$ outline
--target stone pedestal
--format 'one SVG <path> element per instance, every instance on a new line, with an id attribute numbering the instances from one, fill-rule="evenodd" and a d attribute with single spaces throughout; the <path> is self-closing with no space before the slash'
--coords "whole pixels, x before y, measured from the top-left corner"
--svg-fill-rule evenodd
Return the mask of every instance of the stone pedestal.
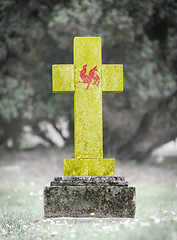
<path id="1" fill-rule="evenodd" d="M 55 177 L 50 186 L 46 186 L 44 190 L 44 213 L 45 217 L 49 218 L 58 217 L 79 217 L 118 218 L 133 218 L 135 215 L 135 187 L 129 187 L 127 181 L 122 177 Z"/>

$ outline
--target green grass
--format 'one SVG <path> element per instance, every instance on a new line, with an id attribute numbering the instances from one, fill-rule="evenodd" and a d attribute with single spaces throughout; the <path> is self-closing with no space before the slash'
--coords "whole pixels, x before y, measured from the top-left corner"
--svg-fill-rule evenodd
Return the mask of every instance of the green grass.
<path id="1" fill-rule="evenodd" d="M 42 193 L 44 185 L 42 184 L 37 184 L 26 182 L 25 186 L 21 186 L 17 188 L 9 187 L 0 187 L 0 239 L 33 239 L 37 240 L 42 239 L 59 239 L 63 240 L 74 239 L 80 240 L 81 239 L 87 240 L 100 239 L 106 240 L 111 239 L 132 239 L 141 240 L 148 239 L 163 240 L 168 239 L 173 240 L 177 240 L 177 190 L 176 183 L 170 182 L 157 182 L 153 184 L 140 184 L 136 186 L 137 190 L 137 203 L 136 218 L 132 220 L 102 219 L 71 219 L 43 220 L 43 198 Z"/>

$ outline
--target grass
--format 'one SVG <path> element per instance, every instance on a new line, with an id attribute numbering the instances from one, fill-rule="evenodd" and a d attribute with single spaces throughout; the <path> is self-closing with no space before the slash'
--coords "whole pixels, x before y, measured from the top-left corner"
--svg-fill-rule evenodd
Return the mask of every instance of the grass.
<path id="1" fill-rule="evenodd" d="M 37 184 L 26 180 L 18 188 L 10 187 L 0 187 L 0 239 L 37 239 L 59 239 L 63 240 L 74 239 L 80 240 L 81 239 L 87 240 L 94 239 L 137 239 L 148 239 L 162 240 L 166 239 L 175 240 L 177 239 L 177 188 L 176 183 L 162 181 L 151 184 L 145 183 L 137 185 L 137 202 L 136 219 L 90 219 L 52 219 L 44 220 L 43 217 L 43 193 L 42 193 L 44 185 L 41 183 Z"/>
<path id="2" fill-rule="evenodd" d="M 3 167 L 0 170 L 0 240 L 6 239 L 25 240 L 53 239 L 62 240 L 68 240 L 72 239 L 81 240 L 98 240 L 127 239 L 144 240 L 148 239 L 157 240 L 177 240 L 177 176 L 176 171 L 177 167 L 172 169 L 165 165 L 163 168 L 159 166 L 123 164 L 119 162 L 117 171 L 119 176 L 124 175 L 129 182 L 130 180 L 131 185 L 136 187 L 136 219 L 84 219 L 43 219 L 43 190 L 45 185 L 55 176 L 62 175 L 63 169 L 62 163 L 64 158 L 70 158 L 70 155 L 55 149 L 37 149 L 33 151 L 24 151 L 1 154 L 0 161 L 1 166 L 19 166 L 19 171 L 16 167 L 14 171 L 10 170 L 2 171 Z M 10 180 L 3 185 L 3 179 Z"/>

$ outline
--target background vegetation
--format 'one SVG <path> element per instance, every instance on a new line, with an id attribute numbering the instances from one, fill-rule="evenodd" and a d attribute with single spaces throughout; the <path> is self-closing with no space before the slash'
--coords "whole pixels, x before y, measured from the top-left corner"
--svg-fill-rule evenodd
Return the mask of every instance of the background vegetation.
<path id="1" fill-rule="evenodd" d="M 152 149 L 177 137 L 177 41 L 176 29 L 177 21 L 177 4 L 175 0 L 166 0 L 136 1 L 126 0 L 122 1 L 110 0 L 75 0 L 71 1 L 43 0 L 9 0 L 0 2 L 0 119 L 0 143 L 3 148 L 8 147 L 8 142 L 11 138 L 13 148 L 18 148 L 24 125 L 30 126 L 34 132 L 52 144 L 54 144 L 40 127 L 41 120 L 49 122 L 62 134 L 60 127 L 57 123 L 59 118 L 64 117 L 69 121 L 70 138 L 66 140 L 68 145 L 72 142 L 73 134 L 73 94 L 51 94 L 51 64 L 58 63 L 73 63 L 72 57 L 73 37 L 78 36 L 101 36 L 103 47 L 103 63 L 124 63 L 124 94 L 104 94 L 104 150 L 108 153 L 118 154 L 120 159 L 136 159 L 140 161 L 149 155 Z"/>

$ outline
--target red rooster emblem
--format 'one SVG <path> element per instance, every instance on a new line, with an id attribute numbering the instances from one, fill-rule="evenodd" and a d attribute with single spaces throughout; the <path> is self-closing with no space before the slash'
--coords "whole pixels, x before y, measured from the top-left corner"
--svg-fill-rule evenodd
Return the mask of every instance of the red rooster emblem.
<path id="1" fill-rule="evenodd" d="M 92 69 L 89 71 L 89 75 L 86 74 L 87 70 L 87 65 L 84 65 L 83 68 L 80 73 L 80 76 L 83 81 L 79 81 L 76 83 L 81 83 L 88 84 L 86 89 L 84 90 L 88 90 L 90 85 L 91 84 L 95 86 L 99 87 L 100 79 L 96 72 L 99 72 L 97 68 L 97 66 L 96 66 Z M 93 83 L 92 81 L 93 78 Z"/>

